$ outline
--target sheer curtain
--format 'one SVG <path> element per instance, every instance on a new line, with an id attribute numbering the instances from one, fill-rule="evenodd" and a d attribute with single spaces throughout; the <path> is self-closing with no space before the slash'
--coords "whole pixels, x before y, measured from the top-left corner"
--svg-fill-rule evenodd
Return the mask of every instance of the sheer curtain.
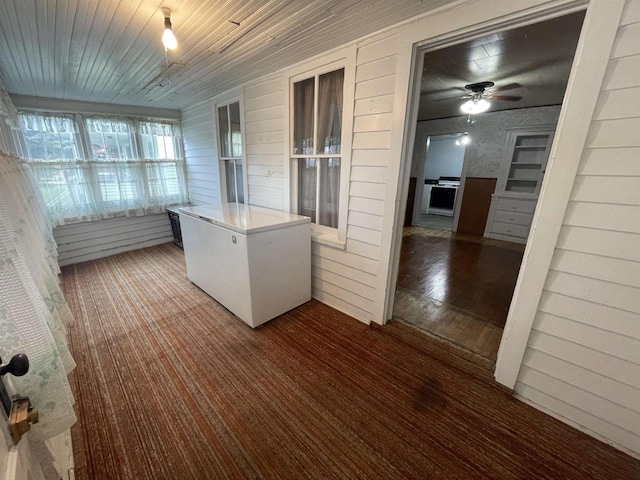
<path id="1" fill-rule="evenodd" d="M 43 194 L 50 218 L 57 225 L 78 221 L 97 220 L 110 217 L 162 213 L 166 206 L 187 202 L 184 159 L 182 155 L 180 127 L 176 124 L 148 119 L 124 117 L 84 116 L 79 119 L 84 123 L 86 135 L 82 138 L 77 122 L 79 117 L 73 115 L 38 113 L 22 113 L 20 117 L 23 156 L 32 169 L 37 184 Z"/>
<path id="2" fill-rule="evenodd" d="M 317 154 L 341 154 L 342 115 L 343 99 L 344 69 L 339 69 L 319 76 L 318 109 L 318 141 Z M 320 174 L 318 223 L 334 228 L 338 228 L 339 199 L 341 158 L 323 158 L 320 163 Z"/>
<path id="3" fill-rule="evenodd" d="M 61 224 L 68 218 L 80 221 L 93 220 L 99 217 L 100 207 L 97 200 L 93 195 L 91 166 L 83 158 L 77 126 L 73 115 L 53 114 L 20 114 L 20 124 L 23 136 L 22 154 L 29 162 L 36 184 L 42 193 L 50 218 L 55 222 Z"/>
<path id="4" fill-rule="evenodd" d="M 67 347 L 66 336 L 66 326 L 71 319 L 71 314 L 59 288 L 56 246 L 42 198 L 35 188 L 28 167 L 21 165 L 18 158 L 0 152 L 0 266 L 0 356 L 7 362 L 15 353 L 27 353 L 30 363 L 30 371 L 24 376 L 10 379 L 20 395 L 28 396 L 40 415 L 40 422 L 33 426 L 31 438 L 46 439 L 65 431 L 76 421 L 73 407 L 74 401 L 67 377 L 75 365 Z"/>
<path id="5" fill-rule="evenodd" d="M 318 142 L 316 153 L 321 154 L 339 154 L 341 150 L 342 115 L 343 99 L 344 69 L 341 69 L 325 74 L 319 76 L 318 109 L 318 132 L 317 136 Z"/>
<path id="6" fill-rule="evenodd" d="M 319 193 L 319 201 L 318 224 L 325 225 L 334 228 L 338 227 L 339 198 L 340 180 L 340 158 L 321 159 L 320 168 L 320 175 L 321 179 Z"/>
<path id="7" fill-rule="evenodd" d="M 314 102 L 315 80 L 313 77 L 294 84 L 294 137 L 293 154 L 300 154 L 309 155 L 314 153 L 313 143 L 314 127 Z"/>
<path id="8" fill-rule="evenodd" d="M 294 139 L 292 155 L 318 156 L 318 158 L 297 158 L 298 184 L 298 213 L 311 217 L 313 223 L 334 228 L 338 228 L 339 198 L 341 162 L 341 145 L 344 69 L 339 69 L 294 83 Z M 317 104 L 317 116 L 314 120 L 314 112 Z M 318 89 L 316 93 L 316 77 Z M 314 133 L 316 141 L 314 146 Z"/>

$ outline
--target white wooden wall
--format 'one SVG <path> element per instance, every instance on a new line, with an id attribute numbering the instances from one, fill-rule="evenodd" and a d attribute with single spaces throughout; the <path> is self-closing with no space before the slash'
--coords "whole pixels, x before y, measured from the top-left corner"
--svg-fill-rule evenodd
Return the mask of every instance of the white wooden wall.
<path id="1" fill-rule="evenodd" d="M 640 0 L 631 0 L 626 6 L 616 40 L 564 221 L 515 390 L 518 396 L 548 412 L 620 447 L 640 457 L 640 135 Z"/>
<path id="2" fill-rule="evenodd" d="M 244 87 L 244 129 L 247 164 L 249 204 L 282 210 L 284 206 L 284 195 L 285 186 L 283 156 L 285 151 L 283 129 L 284 131 L 284 103 L 283 80 L 282 73 L 259 80 Z"/>
<path id="3" fill-rule="evenodd" d="M 380 251 L 381 233 L 392 115 L 394 103 L 396 60 L 398 45 L 398 34 L 395 30 L 353 45 L 357 52 L 356 86 L 344 86 L 355 90 L 355 114 L 353 120 L 353 141 L 346 248 L 338 248 L 314 242 L 312 246 L 312 291 L 315 298 L 367 323 L 373 319 Z M 284 143 L 284 86 L 287 80 L 279 73 L 261 78 L 244 86 L 244 130 L 246 150 L 249 204 L 278 209 L 286 208 L 285 177 L 286 147 Z M 215 203 L 219 198 L 218 173 L 214 118 L 211 103 L 203 103 L 182 111 L 182 119 L 189 185 L 192 203 Z"/>
<path id="4" fill-rule="evenodd" d="M 386 189 L 386 174 L 389 155 L 391 120 L 394 104 L 396 61 L 398 46 L 397 31 L 393 31 L 357 43 L 354 118 L 343 121 L 353 121 L 353 134 L 348 213 L 346 250 L 340 250 L 321 244 L 313 245 L 313 297 L 368 323 L 374 319 L 377 279 L 379 267 L 383 208 Z"/>
<path id="5" fill-rule="evenodd" d="M 185 151 L 188 189 L 191 203 L 198 205 L 220 204 L 220 193 L 218 159 L 213 107 L 210 101 L 206 101 L 182 111 L 182 126 L 184 147 Z"/>
<path id="6" fill-rule="evenodd" d="M 16 155 L 16 150 L 15 145 L 12 134 L 11 128 L 7 124 L 4 116 L 0 115 L 0 152 L 9 154 Z"/>
<path id="7" fill-rule="evenodd" d="M 58 245 L 58 260 L 60 266 L 69 265 L 117 254 L 128 251 L 170 242 L 174 239 L 167 213 L 163 214 L 126 217 L 120 217 L 98 221 L 86 222 L 66 225 L 54 228 L 54 237 Z"/>

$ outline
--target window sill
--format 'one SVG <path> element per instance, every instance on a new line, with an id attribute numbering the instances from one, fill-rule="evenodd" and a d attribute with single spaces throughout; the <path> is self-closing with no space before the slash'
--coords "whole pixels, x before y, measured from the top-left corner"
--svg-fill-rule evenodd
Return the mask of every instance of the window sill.
<path id="1" fill-rule="evenodd" d="M 318 229 L 312 224 L 311 237 L 312 241 L 338 249 L 345 250 L 346 248 L 346 240 L 340 240 L 336 229 L 330 229 L 330 231 L 322 230 Z"/>

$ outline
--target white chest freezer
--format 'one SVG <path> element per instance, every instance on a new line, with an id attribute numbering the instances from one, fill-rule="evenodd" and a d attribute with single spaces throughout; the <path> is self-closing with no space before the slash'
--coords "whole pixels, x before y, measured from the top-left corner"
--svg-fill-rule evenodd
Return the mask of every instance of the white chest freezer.
<path id="1" fill-rule="evenodd" d="M 180 219 L 188 278 L 194 283 L 250 326 L 256 327 L 310 300 L 311 296 L 311 225 L 308 217 L 265 208 L 234 203 L 217 206 L 195 206 L 179 208 Z"/>

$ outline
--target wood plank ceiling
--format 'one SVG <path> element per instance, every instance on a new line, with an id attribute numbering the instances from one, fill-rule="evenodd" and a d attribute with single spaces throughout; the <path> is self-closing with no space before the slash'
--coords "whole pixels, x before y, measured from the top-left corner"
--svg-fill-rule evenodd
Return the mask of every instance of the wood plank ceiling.
<path id="1" fill-rule="evenodd" d="M 450 2 L 446 0 L 335 0 L 328 1 L 284 0 L 3 0 L 0 4 L 0 75 L 9 93 L 32 96 L 180 109 L 269 72 L 279 69 Z M 171 7 L 173 28 L 179 43 L 178 51 L 168 53 L 168 69 L 161 40 L 164 20 L 160 7 Z"/>

